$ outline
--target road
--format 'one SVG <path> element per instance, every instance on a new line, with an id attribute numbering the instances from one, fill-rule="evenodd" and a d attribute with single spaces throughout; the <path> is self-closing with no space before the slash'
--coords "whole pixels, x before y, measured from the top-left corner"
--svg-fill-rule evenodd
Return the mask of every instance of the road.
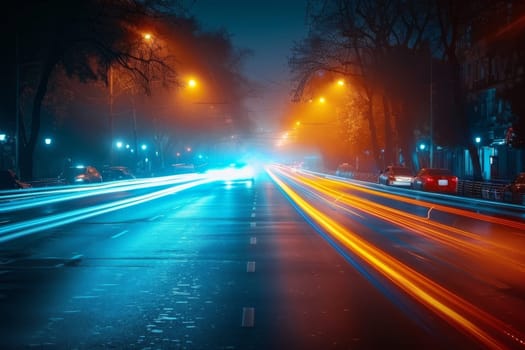
<path id="1" fill-rule="evenodd" d="M 518 220 L 500 219 L 489 216 L 467 216 L 444 204 L 432 205 L 432 213 L 419 198 L 415 204 L 407 199 L 342 182 L 274 168 L 258 176 L 252 187 L 244 183 L 205 182 L 176 191 L 166 184 L 154 189 L 130 189 L 61 202 L 48 194 L 34 195 L 30 198 L 48 198 L 44 204 L 21 206 L 25 201 L 13 199 L 0 204 L 2 223 L 3 237 L 14 237 L 0 242 L 0 348 L 79 349 L 398 349 L 438 349 L 523 348 L 525 328 L 523 274 L 523 223 Z M 28 222 L 33 218 L 42 219 L 23 226 L 15 226 L 15 221 Z M 63 214 L 73 209 L 78 220 Z M 98 208 L 84 216 L 90 206 Z"/>

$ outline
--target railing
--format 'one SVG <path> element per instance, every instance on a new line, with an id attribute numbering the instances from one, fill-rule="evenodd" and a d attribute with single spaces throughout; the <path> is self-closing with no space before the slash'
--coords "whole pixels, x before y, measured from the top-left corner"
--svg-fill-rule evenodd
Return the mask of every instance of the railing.
<path id="1" fill-rule="evenodd" d="M 518 204 L 525 204 L 525 194 L 521 193 L 511 192 L 505 189 L 509 181 L 504 181 L 494 182 L 484 181 L 464 180 L 460 179 L 458 182 L 458 195 L 466 197 L 502 202 Z M 366 172 L 347 172 L 349 173 L 339 174 L 339 176 L 362 181 L 377 182 L 378 174 Z"/>

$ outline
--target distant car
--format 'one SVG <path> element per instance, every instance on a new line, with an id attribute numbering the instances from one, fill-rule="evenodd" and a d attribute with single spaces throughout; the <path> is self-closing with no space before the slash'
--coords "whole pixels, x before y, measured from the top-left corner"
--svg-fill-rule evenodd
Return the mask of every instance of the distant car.
<path id="1" fill-rule="evenodd" d="M 74 166 L 70 167 L 63 172 L 60 177 L 60 180 L 68 184 L 83 184 L 98 183 L 102 182 L 102 176 L 98 170 L 93 166 L 84 166 Z"/>
<path id="2" fill-rule="evenodd" d="M 506 201 L 518 204 L 524 204 L 525 194 L 525 172 L 521 172 L 523 173 L 519 173 L 511 183 L 506 185 L 503 189 L 503 194 L 505 201 Z"/>
<path id="3" fill-rule="evenodd" d="M 408 168 L 399 166 L 388 166 L 385 170 L 381 172 L 378 178 L 378 183 L 389 186 L 412 187 L 412 181 L 414 176 L 412 171 Z"/>
<path id="4" fill-rule="evenodd" d="M 354 174 L 353 168 L 350 164 L 346 163 L 341 163 L 337 168 L 335 174 L 336 176 L 348 178 L 352 178 Z"/>
<path id="5" fill-rule="evenodd" d="M 238 182 L 249 182 L 253 183 L 255 180 L 255 172 L 253 167 L 249 164 L 245 162 L 241 161 L 233 161 L 233 162 L 210 164 L 207 167 L 206 173 L 211 176 L 219 180 L 229 183 Z"/>
<path id="6" fill-rule="evenodd" d="M 182 174 L 195 173 L 196 171 L 195 165 L 192 163 L 177 163 L 171 165 L 172 170 L 172 174 L 179 175 L 177 174 Z"/>
<path id="7" fill-rule="evenodd" d="M 412 181 L 412 188 L 425 191 L 449 193 L 457 193 L 458 185 L 458 177 L 452 174 L 450 170 L 442 168 L 422 168 L 415 176 Z"/>
<path id="8" fill-rule="evenodd" d="M 108 167 L 103 167 L 101 170 L 101 174 L 103 181 L 107 182 L 108 181 L 117 181 L 122 180 L 135 179 L 136 178 L 127 167 L 121 166 L 110 166 Z"/>
<path id="9" fill-rule="evenodd" d="M 33 187 L 29 184 L 19 180 L 16 174 L 13 170 L 9 169 L 5 169 L 7 170 L 0 170 L 0 189 L 20 189 Z"/>

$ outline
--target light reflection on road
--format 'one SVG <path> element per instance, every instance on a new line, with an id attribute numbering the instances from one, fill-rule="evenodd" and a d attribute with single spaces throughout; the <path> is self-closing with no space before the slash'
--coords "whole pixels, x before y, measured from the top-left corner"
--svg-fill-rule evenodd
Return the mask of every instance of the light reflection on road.
<path id="1" fill-rule="evenodd" d="M 363 191 L 420 206 L 438 207 L 434 204 L 385 193 L 372 193 L 372 190 L 337 181 L 289 171 L 279 167 L 270 167 L 266 170 L 275 182 L 303 212 L 341 244 L 406 293 L 437 315 L 461 331 L 476 339 L 482 344 L 490 348 L 506 348 L 508 343 L 525 346 L 525 338 L 519 325 L 512 327 L 497 316 L 477 306 L 460 296 L 384 251 L 332 218 L 288 184 L 290 181 L 318 195 L 323 200 L 343 210 L 357 210 L 376 217 L 451 249 L 458 250 L 461 254 L 479 257 L 494 264 L 519 280 L 523 278 L 525 256 L 522 247 L 495 240 L 465 229 L 451 226 L 368 200 L 348 192 L 348 188 L 358 191 Z M 510 229 L 524 234 L 525 225 L 511 220 L 495 218 L 439 204 L 439 210 L 445 212 L 476 219 L 501 226 L 500 230 Z"/>
<path id="2" fill-rule="evenodd" d="M 56 194 L 51 190 L 50 195 L 42 198 L 26 200 L 20 204 L 12 204 L 4 205 L 4 209 L 14 210 L 44 205 L 57 202 L 76 199 L 103 194 L 141 188 L 152 188 L 154 189 L 160 185 L 166 186 L 148 193 L 132 196 L 124 199 L 111 201 L 57 213 L 56 214 L 33 218 L 18 222 L 6 223 L 0 227 L 0 243 L 22 237 L 31 234 L 82 220 L 88 218 L 143 203 L 169 195 L 194 187 L 215 181 L 215 179 L 206 177 L 194 177 L 190 180 L 183 178 L 173 178 L 160 180 L 153 182 L 128 185 L 127 189 L 117 186 L 118 187 L 100 188 L 87 192 L 63 194 Z"/>

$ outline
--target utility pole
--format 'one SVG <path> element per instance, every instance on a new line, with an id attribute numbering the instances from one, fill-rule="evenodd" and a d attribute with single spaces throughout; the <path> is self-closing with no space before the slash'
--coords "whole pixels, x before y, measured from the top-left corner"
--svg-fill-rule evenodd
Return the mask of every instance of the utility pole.
<path id="1" fill-rule="evenodd" d="M 15 131 L 15 172 L 18 178 L 20 178 L 20 171 L 19 160 L 20 158 L 19 151 L 20 141 L 19 143 L 20 133 L 20 124 L 19 101 L 20 75 L 19 60 L 19 42 L 18 29 L 15 35 L 15 69 L 16 73 L 15 96 L 15 124 L 16 122 Z"/>
<path id="2" fill-rule="evenodd" d="M 433 132 L 433 71 L 432 56 L 432 52 L 430 52 L 430 140 L 429 161 L 429 167 L 432 168 L 433 166 L 433 155 L 434 151 Z"/>
<path id="3" fill-rule="evenodd" d="M 113 69 L 111 64 L 109 67 L 109 127 L 110 147 L 110 151 L 109 162 L 111 166 L 113 163 L 113 108 L 114 99 L 113 76 Z"/>

